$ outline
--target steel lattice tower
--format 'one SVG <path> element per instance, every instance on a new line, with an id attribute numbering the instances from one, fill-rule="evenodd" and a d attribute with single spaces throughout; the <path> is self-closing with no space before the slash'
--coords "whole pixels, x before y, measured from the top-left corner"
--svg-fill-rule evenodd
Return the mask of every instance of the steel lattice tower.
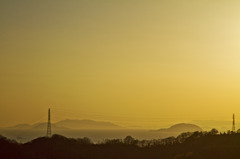
<path id="1" fill-rule="evenodd" d="M 51 137 L 51 122 L 50 118 L 51 120 L 50 115 L 50 109 L 49 107 L 48 113 L 48 117 L 47 130 L 47 137 Z"/>
<path id="2" fill-rule="evenodd" d="M 235 117 L 233 113 L 233 120 L 232 127 L 232 131 L 235 132 Z"/>

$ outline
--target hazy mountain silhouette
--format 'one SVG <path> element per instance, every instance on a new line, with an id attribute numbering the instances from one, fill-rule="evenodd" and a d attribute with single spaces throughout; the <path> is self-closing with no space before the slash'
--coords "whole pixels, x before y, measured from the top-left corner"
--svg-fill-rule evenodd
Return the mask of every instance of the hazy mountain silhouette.
<path id="1" fill-rule="evenodd" d="M 59 127 L 64 127 L 74 129 L 112 129 L 121 128 L 121 127 L 115 124 L 108 122 L 104 122 L 89 120 L 75 120 L 65 119 L 67 120 L 60 121 L 54 124 Z"/>
<path id="2" fill-rule="evenodd" d="M 43 129 L 45 130 L 47 126 L 47 122 L 43 122 L 41 123 L 37 123 L 32 125 L 26 124 L 18 124 L 14 126 L 10 127 L 2 128 L 3 129 L 17 129 L 21 130 L 22 128 L 22 130 L 27 129 L 35 129 L 39 130 Z M 52 124 L 52 128 L 55 129 L 68 129 L 64 127 L 59 127 L 54 124 Z"/>
<path id="3" fill-rule="evenodd" d="M 28 124 L 20 124 L 10 127 L 7 128 L 16 129 L 28 129 L 32 128 L 32 126 Z"/>
<path id="4" fill-rule="evenodd" d="M 198 126 L 194 124 L 182 123 L 178 123 L 180 124 L 176 124 L 170 127 L 169 128 L 156 130 L 157 131 L 167 133 L 165 132 L 170 133 L 175 133 L 188 132 L 203 131 L 203 129 Z"/>
<path id="5" fill-rule="evenodd" d="M 53 123 L 52 124 L 52 129 L 88 129 L 116 129 L 121 128 L 121 127 L 117 125 L 110 122 L 104 122 L 89 120 L 73 120 L 68 119 Z M 35 129 L 39 130 L 43 129 L 45 130 L 47 126 L 47 123 L 45 122 L 41 123 L 37 123 L 33 125 L 25 124 L 20 124 L 10 127 L 6 127 L 9 129 Z"/>
<path id="6" fill-rule="evenodd" d="M 47 126 L 47 122 L 43 123 L 38 123 L 31 126 L 32 129 L 44 129 L 45 130 Z M 68 129 L 65 127 L 60 127 L 55 124 L 53 124 L 51 125 L 52 129 L 56 129 L 54 130 L 59 129 Z"/>

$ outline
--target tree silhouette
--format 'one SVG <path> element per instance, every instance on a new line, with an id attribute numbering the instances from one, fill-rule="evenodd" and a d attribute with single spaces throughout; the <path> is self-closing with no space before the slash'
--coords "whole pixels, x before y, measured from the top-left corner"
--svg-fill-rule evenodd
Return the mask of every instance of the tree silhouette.
<path id="1" fill-rule="evenodd" d="M 134 138 L 130 136 L 126 136 L 124 139 L 124 144 L 129 145 L 135 145 L 137 142 Z"/>
<path id="2" fill-rule="evenodd" d="M 215 128 L 210 131 L 206 132 L 181 133 L 178 137 L 169 137 L 164 139 L 142 140 L 137 140 L 130 136 L 127 136 L 123 139 L 108 139 L 101 143 L 94 144 L 89 138 L 80 138 L 76 139 L 72 138 L 68 138 L 61 135 L 54 135 L 49 138 L 45 137 L 41 137 L 24 144 L 19 144 L 0 135 L 0 158 L 3 159 L 45 159 L 77 159 L 81 158 L 88 159 L 145 159 L 157 159 L 161 158 L 166 159 L 210 159 L 214 158 L 221 159 L 238 159 L 240 155 L 239 146 L 240 148 L 240 134 L 236 133 L 232 134 L 219 134 Z"/>

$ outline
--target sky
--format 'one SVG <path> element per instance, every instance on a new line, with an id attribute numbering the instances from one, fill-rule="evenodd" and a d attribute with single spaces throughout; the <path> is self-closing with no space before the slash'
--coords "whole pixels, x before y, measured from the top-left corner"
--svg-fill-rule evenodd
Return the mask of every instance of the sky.
<path id="1" fill-rule="evenodd" d="M 43 0 L 0 0 L 0 126 L 8 126 L 20 123 L 34 123 L 47 120 L 47 109 L 51 108 L 53 122 L 65 119 L 89 119 L 103 121 L 108 121 L 125 126 L 152 128 L 166 126 L 176 123 L 197 120 L 204 120 L 231 121 L 233 112 L 236 116 L 236 122 L 240 122 L 240 14 L 240 2 L 236 0 L 136 0 Z"/>

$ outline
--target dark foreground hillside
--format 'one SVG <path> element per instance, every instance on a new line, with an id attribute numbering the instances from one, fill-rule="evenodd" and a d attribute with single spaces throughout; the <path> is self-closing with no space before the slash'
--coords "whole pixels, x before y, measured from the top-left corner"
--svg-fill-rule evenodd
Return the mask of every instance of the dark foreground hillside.
<path id="1" fill-rule="evenodd" d="M 54 135 L 50 138 L 43 137 L 24 144 L 20 144 L 1 136 L 0 139 L 0 158 L 3 159 L 71 159 L 240 159 L 240 134 L 231 133 L 229 134 L 218 134 L 214 131 L 208 132 L 183 133 L 176 138 L 172 137 L 160 140 L 153 140 L 149 141 L 143 140 L 136 140 L 129 136 L 122 140 L 118 139 L 111 140 L 107 140 L 101 143 L 93 144 L 88 138 L 74 139 L 68 138 L 58 135 Z"/>

